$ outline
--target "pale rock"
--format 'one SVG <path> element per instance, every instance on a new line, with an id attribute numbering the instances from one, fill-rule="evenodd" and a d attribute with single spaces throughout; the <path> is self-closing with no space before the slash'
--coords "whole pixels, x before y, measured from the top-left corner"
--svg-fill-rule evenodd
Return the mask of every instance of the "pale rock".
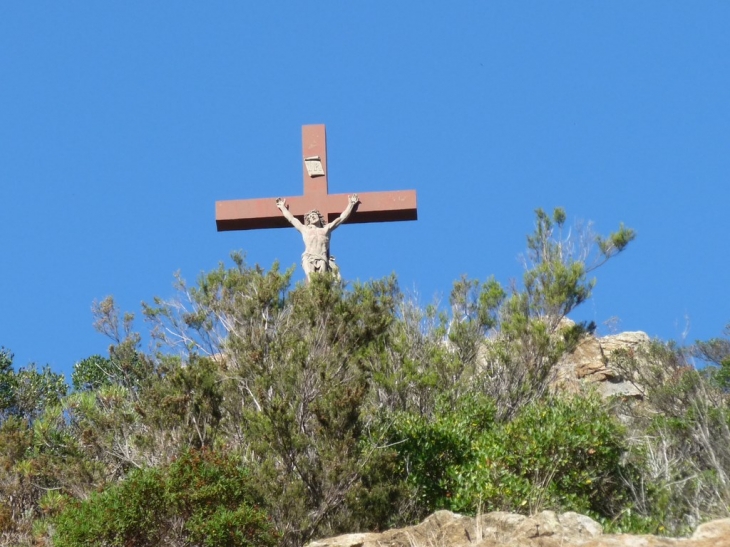
<path id="1" fill-rule="evenodd" d="M 587 386 L 591 386 L 603 397 L 619 396 L 635 398 L 642 398 L 642 389 L 629 379 L 623 378 L 612 364 L 611 357 L 613 352 L 620 349 L 638 353 L 641 348 L 649 343 L 649 337 L 644 332 L 627 332 L 598 338 L 592 335 L 585 335 L 572 353 L 563 357 L 556 367 L 557 371 L 555 386 L 562 390 L 570 392 L 580 392 Z"/>
<path id="2" fill-rule="evenodd" d="M 571 512 L 558 515 L 551 511 L 544 511 L 531 517 L 503 512 L 495 512 L 482 515 L 476 519 L 455 514 L 448 511 L 438 511 L 418 525 L 379 533 L 350 534 L 311 542 L 307 547 L 560 547 L 564 546 L 579 547 L 730 547 L 730 519 L 717 520 L 701 525 L 690 538 L 667 538 L 648 535 L 611 534 L 603 535 L 601 525 L 586 516 Z"/>

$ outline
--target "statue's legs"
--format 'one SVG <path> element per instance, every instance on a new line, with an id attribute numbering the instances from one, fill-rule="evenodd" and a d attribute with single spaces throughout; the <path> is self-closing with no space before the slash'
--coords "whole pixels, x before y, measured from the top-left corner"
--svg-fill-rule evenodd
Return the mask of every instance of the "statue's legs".
<path id="1" fill-rule="evenodd" d="M 302 267 L 305 273 L 308 282 L 311 281 L 311 273 L 320 273 L 324 272 L 329 271 L 329 267 L 328 262 L 323 259 L 310 256 L 303 256 L 302 261 Z"/>

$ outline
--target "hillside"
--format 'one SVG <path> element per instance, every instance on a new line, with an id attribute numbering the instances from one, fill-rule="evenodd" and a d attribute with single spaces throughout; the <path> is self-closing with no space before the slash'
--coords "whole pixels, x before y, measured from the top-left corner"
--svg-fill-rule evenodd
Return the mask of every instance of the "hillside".
<path id="1" fill-rule="evenodd" d="M 481 281 L 463 277 L 453 284 L 448 309 L 418 304 L 401 293 L 395 277 L 350 284 L 329 275 L 313 275 L 311 283 L 291 286 L 291 271 L 248 265 L 240 254 L 232 255 L 233 263 L 202 275 L 193 286 L 178 278 L 178 296 L 171 300 L 155 299 L 143 309 L 149 332 L 144 335 L 134 330 L 134 316 L 120 312 L 112 297 L 94 304 L 95 326 L 112 341 L 107 355 L 93 355 L 76 364 L 70 383 L 48 368 L 15 367 L 10 351 L 0 351 L 0 535 L 6 545 L 107 545 L 303 546 L 318 538 L 353 532 L 373 532 L 414 524 L 439 510 L 481 516 L 498 511 L 527 515 L 580 513 L 600 524 L 607 533 L 630 532 L 689 536 L 704 521 L 727 516 L 730 504 L 729 339 L 709 340 L 682 349 L 635 332 L 599 337 L 593 324 L 571 322 L 567 316 L 590 297 L 595 281 L 589 274 L 626 248 L 635 235 L 624 227 L 582 249 L 559 236 L 566 217 L 559 208 L 551 216 L 538 209 L 535 232 L 529 236 L 524 279 L 507 287 L 492 278 Z"/>

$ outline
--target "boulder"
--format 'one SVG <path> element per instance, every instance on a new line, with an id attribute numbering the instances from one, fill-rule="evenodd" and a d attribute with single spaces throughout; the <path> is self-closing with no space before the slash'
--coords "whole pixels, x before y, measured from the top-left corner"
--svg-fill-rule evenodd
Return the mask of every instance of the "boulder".
<path id="1" fill-rule="evenodd" d="M 622 376 L 611 363 L 611 356 L 614 351 L 621 349 L 636 352 L 643 346 L 650 342 L 649 337 L 644 332 L 627 332 L 598 338 L 592 335 L 585 335 L 572 353 L 563 357 L 557 366 L 557 378 L 555 384 L 557 388 L 571 392 L 581 391 L 587 387 L 595 389 L 603 397 L 619 396 L 635 398 L 642 398 L 642 389 L 629 379 Z"/>
<path id="2" fill-rule="evenodd" d="M 601 525 L 586 516 L 571 512 L 559 514 L 547 510 L 530 517 L 504 512 L 495 512 L 482 515 L 475 519 L 445 511 L 438 511 L 417 525 L 378 533 L 349 534 L 312 542 L 306 547 L 560 547 L 564 546 L 605 547 L 730 547 L 730 519 L 717 520 L 700 525 L 691 538 L 667 538 L 649 535 L 603 534 Z"/>

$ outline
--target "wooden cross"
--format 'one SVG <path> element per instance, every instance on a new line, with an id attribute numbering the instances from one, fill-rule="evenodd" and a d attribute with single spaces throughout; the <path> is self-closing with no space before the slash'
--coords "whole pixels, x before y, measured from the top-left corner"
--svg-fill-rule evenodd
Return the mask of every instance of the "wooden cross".
<path id="1" fill-rule="evenodd" d="M 324 125 L 307 125 L 302 127 L 302 156 L 304 185 L 303 196 L 285 197 L 290 212 L 301 221 L 306 213 L 313 209 L 318 209 L 328 222 L 338 217 L 348 204 L 348 194 L 329 194 L 328 190 L 326 138 Z M 275 198 L 216 201 L 216 223 L 218 231 L 241 230 L 288 227 L 290 225 L 276 206 Z M 360 202 L 346 223 L 360 223 L 417 220 L 416 194 L 415 190 L 358 193 Z"/>

